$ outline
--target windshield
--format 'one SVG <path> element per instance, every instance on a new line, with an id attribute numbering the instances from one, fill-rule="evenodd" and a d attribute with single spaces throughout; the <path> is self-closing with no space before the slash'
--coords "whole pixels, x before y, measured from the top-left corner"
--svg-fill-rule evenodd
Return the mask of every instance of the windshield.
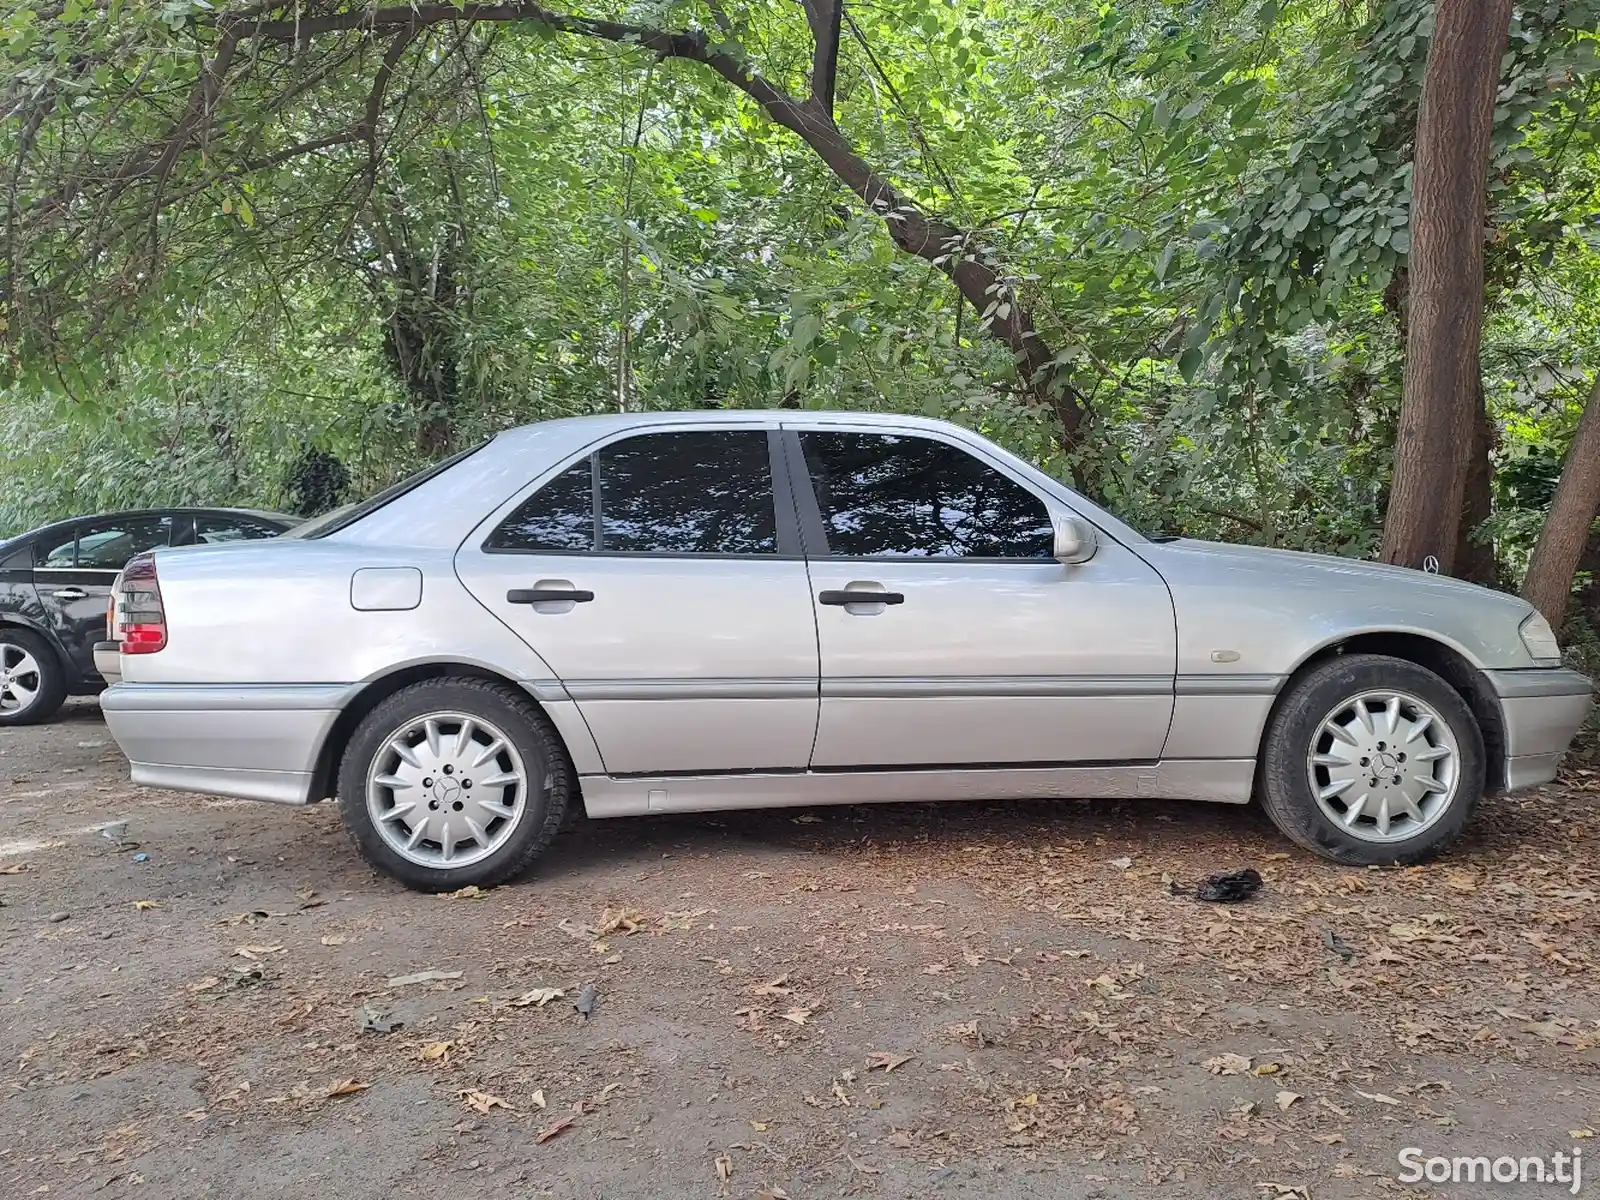
<path id="1" fill-rule="evenodd" d="M 420 471 L 364 500 L 347 504 L 315 518 L 281 535 L 290 538 L 311 539 L 323 537 L 347 527 L 467 458 L 488 444 L 487 440 L 424 468 Z"/>

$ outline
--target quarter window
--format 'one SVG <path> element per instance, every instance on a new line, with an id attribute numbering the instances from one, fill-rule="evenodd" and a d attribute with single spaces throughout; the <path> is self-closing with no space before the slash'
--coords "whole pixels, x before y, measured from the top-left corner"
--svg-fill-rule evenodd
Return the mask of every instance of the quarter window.
<path id="1" fill-rule="evenodd" d="M 1052 523 L 1044 503 L 1027 489 L 961 449 L 929 438 L 844 432 L 809 431 L 799 434 L 821 514 L 831 557 L 917 557 L 1003 559 L 1050 559 L 1053 553 Z"/>
<path id="2" fill-rule="evenodd" d="M 763 431 L 652 433 L 624 439 L 563 472 L 520 506 L 489 538 L 486 549 L 523 552 L 580 551 L 670 554 L 775 554 L 778 546 L 767 434 Z"/>

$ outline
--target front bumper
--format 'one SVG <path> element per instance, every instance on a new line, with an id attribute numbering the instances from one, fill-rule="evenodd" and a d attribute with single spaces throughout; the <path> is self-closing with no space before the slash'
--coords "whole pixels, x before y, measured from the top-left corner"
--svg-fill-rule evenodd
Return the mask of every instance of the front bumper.
<path id="1" fill-rule="evenodd" d="M 1537 668 L 1486 672 L 1500 701 L 1504 727 L 1505 751 L 1504 790 L 1511 791 L 1547 782 L 1555 777 L 1562 757 L 1589 714 L 1594 686 L 1588 677 L 1566 669 Z"/>
<path id="2" fill-rule="evenodd" d="M 132 782 L 140 785 L 302 805 L 316 798 L 310 795 L 316 758 L 349 692 L 344 685 L 186 685 L 118 683 L 102 693 L 101 705 L 109 731 L 130 761 Z"/>

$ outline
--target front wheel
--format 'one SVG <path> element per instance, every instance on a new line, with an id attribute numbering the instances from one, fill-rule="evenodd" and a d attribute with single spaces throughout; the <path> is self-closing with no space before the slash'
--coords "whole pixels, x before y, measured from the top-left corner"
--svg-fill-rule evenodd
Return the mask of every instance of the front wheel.
<path id="1" fill-rule="evenodd" d="M 439 893 L 469 885 L 492 886 L 515 878 L 546 848 L 561 825 L 572 785 L 568 761 L 555 730 L 528 698 L 510 685 L 471 678 L 446 678 L 413 684 L 381 702 L 358 726 L 346 750 L 338 779 L 341 814 L 364 859 L 411 889 Z"/>
<path id="2" fill-rule="evenodd" d="M 1328 859 L 1352 865 L 1413 863 L 1434 855 L 1459 833 L 1473 812 L 1484 790 L 1485 754 L 1481 732 L 1465 700 L 1438 675 L 1409 661 L 1382 655 L 1343 655 L 1316 667 L 1292 685 L 1269 725 L 1263 750 L 1261 800 L 1268 817 L 1293 841 Z"/>

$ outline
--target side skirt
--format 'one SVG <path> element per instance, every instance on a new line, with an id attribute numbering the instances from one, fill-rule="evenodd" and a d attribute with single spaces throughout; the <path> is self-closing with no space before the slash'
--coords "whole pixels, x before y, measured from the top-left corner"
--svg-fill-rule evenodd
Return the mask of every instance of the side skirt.
<path id="1" fill-rule="evenodd" d="M 581 776 L 586 815 L 595 819 L 646 814 L 885 802 L 926 802 L 946 800 L 1083 798 L 1200 800 L 1238 805 L 1250 801 L 1256 764 L 1253 759 L 1208 759 L 1107 766 L 875 770 L 813 772 L 809 771 L 649 777 Z"/>

